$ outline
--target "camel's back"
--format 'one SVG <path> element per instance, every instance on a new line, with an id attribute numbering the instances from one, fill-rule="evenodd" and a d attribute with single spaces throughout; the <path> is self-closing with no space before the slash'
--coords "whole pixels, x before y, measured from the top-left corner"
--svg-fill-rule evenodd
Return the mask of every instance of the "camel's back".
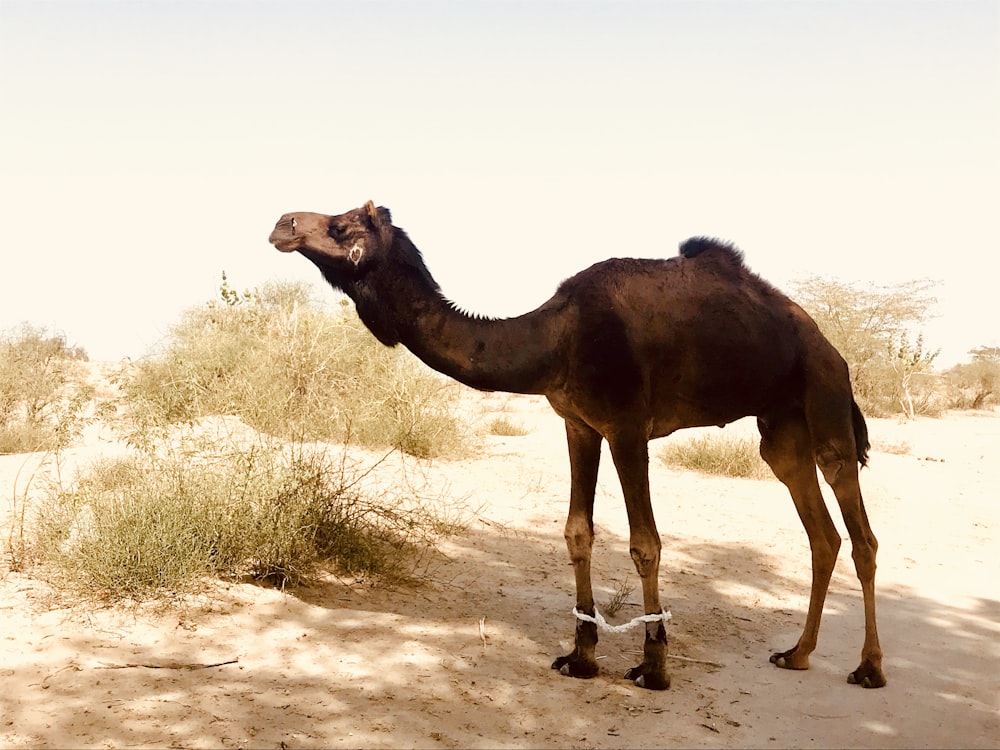
<path id="1" fill-rule="evenodd" d="M 703 238 L 695 238 L 682 243 L 679 256 L 665 259 L 614 258 L 597 263 L 563 282 L 559 289 L 559 295 L 570 299 L 575 306 L 596 314 L 612 314 L 627 319 L 655 324 L 651 336 L 675 335 L 678 323 L 686 327 L 727 329 L 735 325 L 752 327 L 772 317 L 786 319 L 790 310 L 798 308 L 788 297 L 744 266 L 742 253 L 733 246 Z"/>
<path id="2" fill-rule="evenodd" d="M 713 240 L 699 238 L 682 244 L 680 256 L 668 259 L 610 259 L 589 268 L 564 282 L 559 292 L 575 311 L 579 329 L 588 335 L 576 337 L 574 361 L 594 361 L 593 375 L 613 388 L 648 393 L 657 412 L 682 404 L 698 404 L 701 411 L 681 420 L 685 422 L 720 423 L 766 410 L 768 403 L 801 390 L 805 360 L 817 347 L 833 357 L 838 357 L 808 315 L 781 292 L 745 267 L 740 251 Z"/>

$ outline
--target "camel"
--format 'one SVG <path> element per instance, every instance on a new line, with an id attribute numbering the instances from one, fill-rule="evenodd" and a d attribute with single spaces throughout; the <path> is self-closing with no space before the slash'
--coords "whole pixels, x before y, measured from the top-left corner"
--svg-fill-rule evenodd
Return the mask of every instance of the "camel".
<path id="1" fill-rule="evenodd" d="M 769 656 L 778 668 L 805 670 L 816 645 L 824 603 L 841 540 L 821 494 L 816 466 L 833 490 L 849 532 L 864 604 L 865 632 L 860 664 L 847 681 L 872 689 L 886 684 L 876 626 L 874 580 L 877 543 L 864 510 L 858 468 L 866 464 L 869 445 L 865 420 L 853 397 L 847 364 L 804 310 L 745 266 L 742 253 L 732 244 L 700 236 L 681 243 L 679 255 L 666 259 L 614 258 L 594 265 L 561 283 L 552 299 L 518 318 L 486 319 L 466 314 L 445 298 L 407 234 L 393 225 L 389 210 L 369 203 L 337 216 L 303 212 L 282 215 L 268 239 L 280 252 L 299 252 L 317 266 L 328 283 L 352 299 L 361 320 L 384 346 L 402 344 L 430 367 L 475 389 L 544 395 L 565 424 L 571 472 L 570 500 L 564 535 L 576 580 L 574 650 L 551 663 L 561 674 L 582 679 L 597 675 L 598 616 L 591 581 L 591 553 L 594 537 L 593 511 L 602 441 L 606 440 L 622 486 L 630 528 L 629 550 L 642 585 L 645 633 L 642 662 L 625 673 L 625 678 L 646 689 L 668 689 L 666 619 L 660 600 L 658 579 L 661 544 L 651 504 L 648 474 L 648 441 L 687 427 L 721 425 L 755 415 L 761 436 L 760 454 L 790 493 L 810 542 L 812 562 L 811 595 L 803 631 L 793 648 Z"/>

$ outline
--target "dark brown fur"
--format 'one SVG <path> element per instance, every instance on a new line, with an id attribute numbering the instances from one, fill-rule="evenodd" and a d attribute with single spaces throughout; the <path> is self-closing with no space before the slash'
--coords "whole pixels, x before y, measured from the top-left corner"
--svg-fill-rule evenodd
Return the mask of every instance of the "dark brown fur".
<path id="1" fill-rule="evenodd" d="M 465 315 L 444 298 L 408 236 L 392 225 L 389 211 L 370 204 L 338 216 L 302 213 L 282 216 L 270 238 L 281 251 L 299 251 L 319 267 L 327 281 L 354 300 L 360 318 L 384 345 L 403 344 L 430 366 L 475 388 L 545 395 L 566 426 L 571 468 L 570 506 L 565 535 L 576 578 L 578 611 L 595 613 L 590 573 L 594 498 L 602 440 L 607 440 L 621 481 L 631 529 L 630 552 L 641 579 L 645 613 L 661 612 L 657 578 L 661 546 L 649 496 L 647 441 L 686 427 L 725 424 L 749 415 L 756 415 L 761 435 L 761 454 L 790 492 L 810 540 L 813 562 L 812 592 L 804 630 L 795 648 L 771 656 L 776 666 L 804 670 L 815 647 L 824 600 L 841 540 L 823 501 L 815 472 L 817 464 L 836 495 L 850 535 L 865 605 L 865 638 L 860 664 L 848 680 L 871 688 L 885 685 L 875 621 L 874 582 L 876 542 L 864 511 L 857 469 L 866 462 L 868 441 L 864 420 L 852 396 L 847 364 L 800 307 L 745 267 L 741 253 L 731 245 L 700 237 L 684 242 L 679 256 L 665 260 L 615 258 L 595 265 L 564 281 L 551 299 L 536 310 L 512 319 L 486 320 Z M 647 624 L 643 661 L 625 675 L 641 686 L 660 690 L 670 684 L 665 668 L 666 633 L 662 623 Z M 564 674 L 586 678 L 597 673 L 595 625 L 577 620 L 575 649 L 552 665 Z"/>

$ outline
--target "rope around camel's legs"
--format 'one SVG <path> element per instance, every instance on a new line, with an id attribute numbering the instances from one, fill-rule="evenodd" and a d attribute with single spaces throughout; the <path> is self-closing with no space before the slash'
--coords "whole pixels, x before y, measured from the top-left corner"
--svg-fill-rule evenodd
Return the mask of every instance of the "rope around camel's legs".
<path id="1" fill-rule="evenodd" d="M 664 610 L 656 614 L 645 614 L 637 617 L 627 623 L 616 626 L 610 625 L 595 607 L 595 615 L 591 616 L 581 612 L 574 607 L 573 613 L 577 619 L 587 622 L 595 623 L 601 630 L 613 633 L 623 633 L 628 631 L 640 624 L 661 621 L 665 624 L 673 617 L 669 611 Z"/>

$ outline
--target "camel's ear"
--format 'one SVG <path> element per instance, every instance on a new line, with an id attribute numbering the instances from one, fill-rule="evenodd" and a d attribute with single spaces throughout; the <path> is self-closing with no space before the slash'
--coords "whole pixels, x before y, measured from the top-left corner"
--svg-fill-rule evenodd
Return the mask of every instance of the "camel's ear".
<path id="1" fill-rule="evenodd" d="M 384 245 L 387 246 L 391 244 L 392 240 L 393 230 L 390 213 L 388 209 L 384 207 L 376 207 L 373 202 L 369 200 L 365 205 L 364 209 L 373 227 L 377 230 Z"/>
<path id="2" fill-rule="evenodd" d="M 391 224 L 391 216 L 389 210 L 384 207 L 376 207 L 370 199 L 365 205 L 364 208 L 368 216 L 373 224 L 377 225 L 381 223 Z"/>

